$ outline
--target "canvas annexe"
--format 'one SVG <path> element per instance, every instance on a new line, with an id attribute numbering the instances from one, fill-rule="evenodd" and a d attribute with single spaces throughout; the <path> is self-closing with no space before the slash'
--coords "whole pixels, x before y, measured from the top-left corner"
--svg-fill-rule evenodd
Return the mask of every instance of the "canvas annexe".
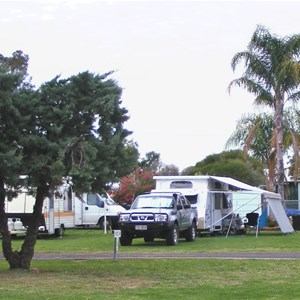
<path id="1" fill-rule="evenodd" d="M 211 176 L 153 176 L 156 182 L 156 186 L 155 190 L 162 191 L 171 190 L 178 191 L 185 195 L 191 203 L 198 211 L 198 223 L 197 227 L 199 232 L 206 231 L 211 233 L 224 231 L 230 224 L 233 214 L 237 214 L 244 207 L 254 201 L 256 201 L 257 212 L 261 213 L 263 211 L 275 218 L 280 228 L 283 233 L 292 233 L 294 230 L 288 218 L 284 209 L 282 200 L 279 194 L 267 191 L 244 183 L 229 177 Z M 260 199 L 259 203 L 257 203 L 257 199 Z"/>

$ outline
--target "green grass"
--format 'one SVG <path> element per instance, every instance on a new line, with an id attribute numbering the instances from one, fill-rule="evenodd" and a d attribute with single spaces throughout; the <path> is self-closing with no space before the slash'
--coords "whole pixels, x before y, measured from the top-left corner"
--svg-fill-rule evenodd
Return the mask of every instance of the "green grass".
<path id="1" fill-rule="evenodd" d="M 116 261 L 109 260 L 54 260 L 44 261 L 32 260 L 31 272 L 21 271 L 8 271 L 8 265 L 5 260 L 0 260 L 0 299 L 105 299 L 213 299 L 300 299 L 300 260 L 262 260 L 248 259 L 244 260 L 220 259 L 120 259 Z M 176 246 L 166 246 L 164 240 L 158 240 L 152 244 L 145 244 L 142 239 L 134 240 L 132 247 L 119 247 L 119 252 L 157 253 L 188 252 L 295 252 L 299 250 L 300 235 L 297 233 L 289 235 L 284 235 L 279 232 L 261 232 L 257 238 L 253 235 L 222 237 L 198 237 L 195 242 L 188 243 L 183 240 Z M 62 239 L 52 238 L 42 238 L 37 241 L 36 252 L 85 253 L 113 253 L 113 245 L 114 241 L 112 233 L 105 235 L 97 230 L 67 230 L 65 235 Z M 23 239 L 14 239 L 13 244 L 16 249 L 21 245 Z"/>
<path id="2" fill-rule="evenodd" d="M 254 233 L 243 235 L 237 235 L 213 237 L 203 235 L 192 242 L 187 243 L 183 238 L 176 247 L 170 246 L 166 246 L 166 241 L 157 239 L 154 243 L 144 243 L 144 239 L 133 239 L 133 246 L 125 247 L 119 247 L 119 251 L 124 252 L 153 252 L 157 253 L 166 252 L 228 252 L 295 252 L 299 251 L 300 233 L 296 232 L 292 234 L 285 235 L 278 231 L 272 232 L 260 232 L 257 238 Z M 103 232 L 97 229 L 70 229 L 65 232 L 64 238 L 47 237 L 38 239 L 35 248 L 35 252 L 70 253 L 97 253 L 110 252 L 113 250 L 114 238 L 111 233 L 104 234 Z M 20 249 L 23 238 L 13 239 L 13 248 Z"/>

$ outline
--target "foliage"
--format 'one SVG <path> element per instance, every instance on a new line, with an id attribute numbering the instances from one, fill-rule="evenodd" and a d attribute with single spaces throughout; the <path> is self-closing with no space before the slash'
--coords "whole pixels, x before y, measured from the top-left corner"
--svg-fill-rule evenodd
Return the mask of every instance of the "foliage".
<path id="1" fill-rule="evenodd" d="M 18 178 L 24 169 L 23 162 L 27 159 L 24 156 L 24 145 L 23 143 L 25 132 L 31 126 L 27 113 L 31 106 L 29 99 L 33 98 L 34 92 L 32 86 L 26 83 L 25 79 L 27 74 L 28 57 L 19 52 L 13 54 L 13 58 L 6 58 L 0 55 L 0 130 L 1 134 L 0 149 L 0 230 L 2 238 L 2 243 L 3 253 L 5 257 L 9 262 L 12 268 L 20 265 L 19 253 L 17 251 L 13 252 L 11 248 L 11 240 L 7 224 L 7 217 L 5 211 L 5 196 L 10 197 L 18 188 Z M 30 238 L 26 240 L 28 253 L 27 257 L 31 258 L 34 240 Z M 25 268 L 29 265 L 25 259 L 22 263 Z"/>
<path id="2" fill-rule="evenodd" d="M 122 90 L 115 81 L 109 78 L 112 72 L 101 75 L 84 72 L 62 80 L 58 76 L 43 85 L 35 91 L 30 84 L 26 84 L 28 57 L 21 52 L 16 52 L 11 59 L 0 56 L 0 128 L 2 136 L 0 147 L 0 223 L 3 253 L 12 268 L 21 268 L 28 269 L 33 255 L 45 197 L 49 196 L 61 182 L 62 177 L 71 176 L 75 192 L 100 191 L 109 182 L 114 182 L 116 178 L 132 171 L 137 164 L 138 153 L 135 144 L 128 142 L 127 137 L 132 133 L 124 128 L 124 124 L 128 119 L 127 110 L 121 106 L 121 98 Z M 11 238 L 8 231 L 4 204 L 6 195 L 9 195 L 10 190 L 18 187 L 18 178 L 20 174 L 26 174 L 28 187 L 36 197 L 33 213 L 27 231 L 26 237 L 20 251 L 12 251 L 11 244 Z"/>
<path id="3" fill-rule="evenodd" d="M 179 171 L 177 167 L 173 165 L 163 165 L 160 160 L 160 155 L 153 151 L 146 154 L 145 158 L 143 158 L 139 164 L 139 167 L 129 174 L 124 176 L 120 179 L 120 183 L 119 190 L 111 191 L 113 199 L 122 205 L 128 205 L 132 203 L 136 196 L 143 193 L 148 192 L 155 188 L 155 182 L 153 178 L 154 175 L 178 175 Z"/>
<path id="4" fill-rule="evenodd" d="M 261 163 L 255 159 L 250 157 L 245 157 L 242 151 L 238 150 L 233 150 L 231 151 L 224 152 L 217 154 L 213 154 L 208 156 L 203 160 L 197 163 L 193 169 L 191 169 L 188 175 L 210 175 L 230 177 L 249 184 L 252 185 L 257 186 L 264 183 L 263 167 Z"/>
<path id="5" fill-rule="evenodd" d="M 288 171 L 288 175 L 294 178 L 295 182 L 299 177 L 300 171 L 299 160 L 299 156 L 300 134 L 300 110 L 294 107 L 289 109 L 285 115 L 285 123 L 287 128 L 289 129 L 285 142 L 288 145 L 292 148 L 291 155 L 289 155 L 289 161 L 290 165 Z"/>
<path id="6" fill-rule="evenodd" d="M 266 169 L 270 169 L 268 173 L 272 172 L 270 168 L 272 165 L 270 160 L 272 157 L 272 153 L 275 149 L 274 141 L 276 138 L 274 129 L 275 125 L 273 116 L 269 113 L 261 113 L 259 114 L 250 114 L 242 116 L 237 123 L 236 129 L 227 141 L 226 148 L 228 149 L 233 146 L 237 146 L 242 149 L 245 154 L 250 153 L 255 158 L 262 162 Z M 291 162 L 291 166 L 289 169 L 289 173 L 291 176 L 295 176 L 295 172 L 294 167 L 298 160 L 298 147 L 299 143 L 300 119 L 296 108 L 290 107 L 284 111 L 283 117 L 284 135 L 284 140 L 283 149 L 285 154 L 289 153 L 289 151 L 292 147 L 294 153 Z"/>
<path id="7" fill-rule="evenodd" d="M 132 151 L 134 146 L 127 143 L 126 139 L 131 133 L 122 127 L 128 119 L 127 110 L 120 106 L 121 88 L 112 80 L 108 78 L 111 73 L 100 75 L 84 72 L 66 79 L 55 78 L 41 87 L 37 96 L 38 108 L 40 113 L 37 126 L 42 138 L 48 142 L 45 161 L 51 157 L 52 161 L 47 163 L 53 172 L 58 170 L 58 174 L 48 173 L 51 177 L 47 180 L 53 180 L 53 175 L 61 176 L 71 176 L 75 190 L 80 192 L 90 190 L 99 191 L 106 183 L 131 170 L 131 166 L 129 166 L 127 158 L 137 156 L 137 152 Z M 34 174 L 39 173 L 34 170 Z"/>
<path id="8" fill-rule="evenodd" d="M 155 187 L 155 183 L 152 177 L 156 174 L 150 169 L 144 169 L 138 168 L 128 175 L 124 177 L 120 180 L 120 186 L 118 190 L 113 192 L 112 196 L 114 200 L 122 205 L 131 204 L 137 195 L 147 192 L 151 191 Z"/>
<path id="9" fill-rule="evenodd" d="M 194 166 L 190 166 L 186 168 L 181 171 L 181 175 L 190 175 L 194 173 Z"/>
<path id="10" fill-rule="evenodd" d="M 172 164 L 168 165 L 162 165 L 162 166 L 159 171 L 157 175 L 166 176 L 174 176 L 179 175 L 179 171 L 178 167 Z"/>
<path id="11" fill-rule="evenodd" d="M 229 86 L 229 91 L 234 86 L 242 87 L 255 96 L 255 103 L 258 105 L 263 105 L 271 108 L 274 112 L 275 133 L 276 139 L 275 143 L 276 157 L 276 178 L 271 178 L 270 190 L 275 190 L 275 180 L 278 187 L 278 191 L 284 199 L 284 184 L 285 178 L 283 157 L 284 151 L 283 147 L 284 143 L 283 138 L 283 117 L 284 107 L 287 101 L 295 103 L 300 99 L 300 91 L 299 87 L 300 79 L 300 67 L 299 63 L 300 51 L 300 35 L 298 34 L 281 38 L 270 33 L 269 30 L 262 26 L 258 26 L 253 34 L 246 51 L 238 52 L 233 58 L 231 64 L 234 71 L 242 61 L 245 65 L 245 70 L 241 77 L 232 81 Z"/>
<path id="12" fill-rule="evenodd" d="M 237 146 L 247 153 L 249 152 L 252 156 L 259 160 L 263 163 L 267 165 L 269 159 L 270 149 L 270 143 L 273 136 L 274 128 L 275 124 L 273 118 L 270 114 L 264 113 L 258 115 L 254 114 L 243 115 L 237 122 L 236 129 L 232 134 L 225 145 L 228 150 L 232 146 Z"/>
<path id="13" fill-rule="evenodd" d="M 160 158 L 160 154 L 157 153 L 153 151 L 152 151 L 145 154 L 145 158 L 142 158 L 139 164 L 139 167 L 143 169 L 153 170 L 151 171 L 156 172 L 161 168 L 161 166 L 162 164 Z"/>

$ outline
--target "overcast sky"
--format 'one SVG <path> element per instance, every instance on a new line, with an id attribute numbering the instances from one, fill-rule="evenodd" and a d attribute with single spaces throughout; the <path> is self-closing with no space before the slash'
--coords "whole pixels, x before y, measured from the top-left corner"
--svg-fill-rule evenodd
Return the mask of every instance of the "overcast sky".
<path id="1" fill-rule="evenodd" d="M 300 1 L 294 1 L 90 1 L 86 0 L 58 1 L 0 1 L 0 53 L 9 57 L 15 50 L 21 50 L 30 56 L 29 72 L 36 87 L 58 75 L 65 78 L 86 70 L 101 74 L 111 70 L 115 71 L 113 77 L 123 89 L 122 103 L 129 111 L 130 120 L 124 124 L 126 128 L 133 131 L 131 138 L 138 143 L 142 158 L 147 152 L 154 151 L 160 154 L 163 163 L 176 165 L 181 170 L 202 160 L 208 155 L 223 152 L 226 141 L 234 130 L 238 119 L 245 113 L 252 113 L 256 111 L 253 105 L 253 97 L 239 88 L 234 88 L 229 96 L 227 89 L 229 82 L 241 74 L 231 71 L 230 62 L 235 53 L 245 50 L 258 24 L 266 26 L 273 33 L 282 36 L 300 33 L 299 21 Z"/>

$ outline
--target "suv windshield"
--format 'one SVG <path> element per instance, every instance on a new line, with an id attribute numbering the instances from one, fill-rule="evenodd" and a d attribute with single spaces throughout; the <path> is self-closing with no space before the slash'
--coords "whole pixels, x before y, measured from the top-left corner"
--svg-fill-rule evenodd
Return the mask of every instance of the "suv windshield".
<path id="1" fill-rule="evenodd" d="M 137 208 L 173 208 L 174 206 L 175 201 L 173 196 L 171 194 L 170 196 L 166 195 L 151 195 L 147 196 L 143 195 L 144 196 L 138 196 L 134 202 L 132 206 L 132 208 L 136 209 Z"/>

